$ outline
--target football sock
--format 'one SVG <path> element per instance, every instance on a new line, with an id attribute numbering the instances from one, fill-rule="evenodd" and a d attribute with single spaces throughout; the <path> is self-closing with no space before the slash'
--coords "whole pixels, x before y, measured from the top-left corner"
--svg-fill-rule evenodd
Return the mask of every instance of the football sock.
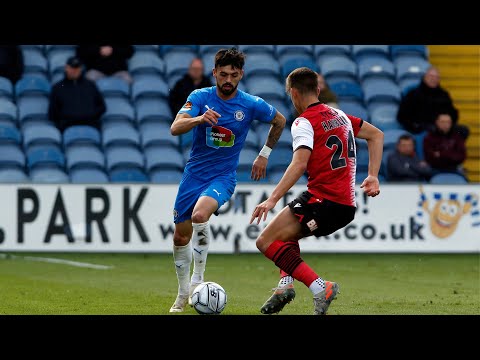
<path id="1" fill-rule="evenodd" d="M 193 253 L 194 264 L 192 277 L 191 278 L 191 283 L 198 283 L 203 282 L 206 263 L 210 241 L 209 234 L 209 221 L 202 223 L 193 223 L 193 235 L 192 239 Z"/>
<path id="2" fill-rule="evenodd" d="M 274 262 L 277 267 L 289 274 L 295 279 L 302 282 L 308 287 L 319 277 L 303 260 L 300 256 L 300 249 L 297 241 L 289 242 L 284 242 L 276 239 L 267 249 L 264 254 L 268 258 Z"/>
<path id="3" fill-rule="evenodd" d="M 178 282 L 178 294 L 180 295 L 189 296 L 189 288 L 190 268 L 192 260 L 192 252 L 191 241 L 187 245 L 183 246 L 173 246 L 173 254 L 175 266 Z"/>
<path id="4" fill-rule="evenodd" d="M 287 285 L 292 284 L 294 282 L 294 278 L 288 274 L 284 276 L 279 280 L 278 287 L 283 287 Z"/>
<path id="5" fill-rule="evenodd" d="M 313 295 L 315 295 L 325 290 L 325 281 L 321 278 L 317 278 L 317 279 L 313 281 L 309 287 L 309 288 Z"/>

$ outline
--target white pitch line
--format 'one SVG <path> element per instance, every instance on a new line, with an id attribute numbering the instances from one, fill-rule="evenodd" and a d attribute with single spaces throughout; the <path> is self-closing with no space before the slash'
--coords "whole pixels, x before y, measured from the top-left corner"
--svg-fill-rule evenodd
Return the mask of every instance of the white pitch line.
<path id="1" fill-rule="evenodd" d="M 30 261 L 38 261 L 42 262 L 62 264 L 71 266 L 88 268 L 104 270 L 111 269 L 115 266 L 102 265 L 87 263 L 55 258 L 38 257 L 30 256 L 20 256 L 8 254 L 0 254 L 0 259 L 20 259 Z"/>

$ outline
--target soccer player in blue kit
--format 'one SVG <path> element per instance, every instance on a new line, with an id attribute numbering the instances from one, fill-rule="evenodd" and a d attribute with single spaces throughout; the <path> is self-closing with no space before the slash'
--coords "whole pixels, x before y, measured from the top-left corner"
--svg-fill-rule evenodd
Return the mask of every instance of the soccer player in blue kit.
<path id="1" fill-rule="evenodd" d="M 190 94 L 171 125 L 171 134 L 177 136 L 193 130 L 193 141 L 189 159 L 185 167 L 183 176 L 179 186 L 173 212 L 175 227 L 173 242 L 173 255 L 178 283 L 178 295 L 169 312 L 183 312 L 188 302 L 191 306 L 191 295 L 196 286 L 204 281 L 204 275 L 210 239 L 209 232 L 209 219 L 233 194 L 237 183 L 236 174 L 240 154 L 253 120 L 257 120 L 271 124 L 265 144 L 253 163 L 251 177 L 255 181 L 265 178 L 268 159 L 270 153 L 276 144 L 286 124 L 285 116 L 261 98 L 247 93 L 237 88 L 244 74 L 245 54 L 234 48 L 219 50 L 215 55 L 213 74 L 216 80 L 215 86 L 195 90 Z M 192 258 L 194 263 L 192 276 L 190 272 Z"/>

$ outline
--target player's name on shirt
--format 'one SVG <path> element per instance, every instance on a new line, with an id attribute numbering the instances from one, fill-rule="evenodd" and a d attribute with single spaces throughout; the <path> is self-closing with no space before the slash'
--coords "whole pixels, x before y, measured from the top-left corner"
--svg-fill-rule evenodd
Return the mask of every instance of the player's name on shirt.
<path id="1" fill-rule="evenodd" d="M 340 115 L 336 115 L 334 118 L 324 121 L 322 121 L 322 126 L 325 131 L 329 131 L 334 129 L 348 124 L 349 120 Z"/>

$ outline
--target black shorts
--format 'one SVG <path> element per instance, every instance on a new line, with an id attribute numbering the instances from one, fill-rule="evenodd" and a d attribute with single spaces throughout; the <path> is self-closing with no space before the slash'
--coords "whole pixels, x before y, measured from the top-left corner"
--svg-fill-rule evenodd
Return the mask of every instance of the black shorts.
<path id="1" fill-rule="evenodd" d="M 309 191 L 304 191 L 301 195 L 288 204 L 292 212 L 298 219 L 302 227 L 302 231 L 303 237 L 314 236 L 319 237 L 331 234 L 337 230 L 343 228 L 353 220 L 356 212 L 356 207 L 341 204 L 325 199 L 316 199 Z"/>

